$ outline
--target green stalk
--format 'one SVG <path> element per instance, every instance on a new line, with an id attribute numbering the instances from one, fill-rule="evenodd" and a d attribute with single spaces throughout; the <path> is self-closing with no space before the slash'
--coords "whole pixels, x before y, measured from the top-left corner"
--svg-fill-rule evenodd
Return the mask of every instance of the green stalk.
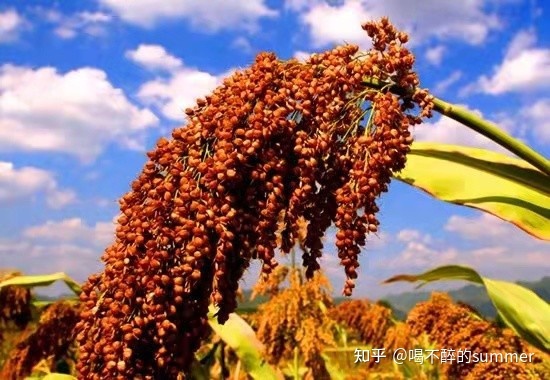
<path id="1" fill-rule="evenodd" d="M 519 140 L 511 136 L 494 124 L 485 120 L 464 108 L 459 106 L 454 105 L 437 98 L 433 98 L 434 110 L 457 121 L 497 143 L 531 164 L 550 177 L 550 161 L 540 154 Z"/>
<path id="2" fill-rule="evenodd" d="M 294 379 L 297 380 L 300 378 L 300 370 L 298 356 L 298 347 L 295 347 L 294 350 L 293 370 L 294 374 Z"/>
<path id="3" fill-rule="evenodd" d="M 546 175 L 550 176 L 550 161 L 533 149 L 519 140 L 511 136 L 496 125 L 478 116 L 472 112 L 462 107 L 449 103 L 438 98 L 434 97 L 434 110 L 457 121 L 462 124 L 490 139 L 526 161 L 538 169 Z M 363 82 L 366 86 L 381 90 L 387 84 L 375 78 L 366 78 Z M 409 94 L 413 91 L 395 87 L 389 89 L 394 93 L 401 95 L 405 94 Z"/>

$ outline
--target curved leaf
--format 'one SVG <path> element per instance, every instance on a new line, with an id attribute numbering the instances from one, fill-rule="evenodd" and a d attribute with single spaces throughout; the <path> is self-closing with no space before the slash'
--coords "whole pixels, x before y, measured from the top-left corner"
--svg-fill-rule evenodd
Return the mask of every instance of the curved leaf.
<path id="1" fill-rule="evenodd" d="M 443 201 L 480 209 L 512 223 L 537 238 L 550 241 L 550 178 L 522 160 L 487 150 L 453 145 L 430 143 L 414 143 L 411 151 L 408 155 L 406 167 L 399 173 L 394 175 L 397 179 L 416 187 Z"/>
<path id="2" fill-rule="evenodd" d="M 209 322 L 210 326 L 214 331 L 227 345 L 233 349 L 241 361 L 244 368 L 251 377 L 258 380 L 283 380 L 283 375 L 267 363 L 266 359 L 262 357 L 263 346 L 256 336 L 254 331 L 247 322 L 235 313 L 231 313 L 228 320 L 223 324 L 219 324 L 215 316 L 217 311 L 216 307 L 210 306 L 209 311 Z"/>
<path id="3" fill-rule="evenodd" d="M 491 279 L 481 276 L 474 270 L 468 267 L 455 265 L 439 267 L 418 275 L 397 275 L 383 282 L 388 283 L 403 281 L 413 282 L 422 281 L 419 287 L 429 282 L 441 280 L 464 280 L 480 284 L 486 288 L 488 295 L 504 323 L 532 345 L 546 352 L 550 352 L 550 305 L 532 291 L 514 283 Z"/>
<path id="4" fill-rule="evenodd" d="M 40 286 L 48 286 L 59 280 L 63 281 L 77 296 L 81 293 L 81 289 L 79 284 L 73 279 L 66 274 L 62 272 L 55 273 L 46 275 L 24 275 L 16 276 L 0 282 L 0 288 L 7 286 L 37 287 Z"/>
<path id="5" fill-rule="evenodd" d="M 49 373 L 43 376 L 36 376 L 26 377 L 25 380 L 76 380 L 77 378 L 73 376 L 67 374 L 57 373 Z"/>

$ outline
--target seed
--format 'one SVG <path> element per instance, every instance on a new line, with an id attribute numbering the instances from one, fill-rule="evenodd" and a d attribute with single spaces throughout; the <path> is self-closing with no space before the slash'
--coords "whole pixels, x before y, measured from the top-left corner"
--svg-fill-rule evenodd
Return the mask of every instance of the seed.
<path id="1" fill-rule="evenodd" d="M 118 371 L 123 372 L 126 370 L 126 363 L 123 361 L 119 361 L 116 365 Z"/>

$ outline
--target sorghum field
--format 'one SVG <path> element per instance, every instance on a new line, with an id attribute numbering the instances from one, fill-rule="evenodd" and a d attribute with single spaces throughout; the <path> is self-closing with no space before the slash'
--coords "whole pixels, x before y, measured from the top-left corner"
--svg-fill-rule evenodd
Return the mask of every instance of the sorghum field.
<path id="1" fill-rule="evenodd" d="M 444 101 L 424 87 L 414 68 L 417 59 L 409 49 L 409 36 L 386 17 L 361 24 L 369 49 L 346 43 L 301 60 L 283 60 L 270 52 L 259 52 L 250 66 L 226 76 L 217 88 L 183 111 L 187 120 L 147 152 L 147 161 L 119 202 L 120 210 L 113 239 L 101 257 L 103 269 L 80 284 L 63 273 L 32 275 L 5 269 L 0 276 L 0 379 L 534 379 L 550 379 L 550 305 L 531 290 L 514 283 L 486 277 L 464 265 L 444 265 L 420 274 L 394 274 L 386 283 L 463 280 L 482 285 L 499 316 L 488 319 L 471 306 L 454 300 L 446 292 L 433 292 L 429 300 L 418 303 L 401 319 L 388 303 L 355 297 L 358 276 L 368 275 L 369 267 L 359 272 L 359 260 L 380 228 L 381 199 L 396 179 L 443 201 L 476 208 L 497 216 L 536 239 L 550 241 L 550 163 L 543 155 L 477 114 Z M 447 116 L 493 141 L 512 155 L 454 145 L 414 142 L 413 126 L 420 128 L 435 112 Z M 35 287 L 64 281 L 75 297 L 41 302 Z M 321 257 L 335 254 L 345 280 L 341 283 L 330 282 Z M 260 274 L 251 293 L 243 289 L 242 277 L 257 262 Z M 334 248 L 327 253 L 327 229 L 335 228 Z M 264 299 L 257 308 L 240 307 L 255 296 Z M 485 177 L 484 186 L 468 184 L 476 175 Z M 344 298 L 334 299 L 333 286 Z"/>

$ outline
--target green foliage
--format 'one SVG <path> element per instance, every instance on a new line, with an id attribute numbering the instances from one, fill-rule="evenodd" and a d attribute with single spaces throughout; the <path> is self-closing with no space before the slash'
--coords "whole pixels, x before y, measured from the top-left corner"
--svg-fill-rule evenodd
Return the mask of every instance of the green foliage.
<path id="1" fill-rule="evenodd" d="M 262 357 L 263 347 L 262 343 L 258 339 L 254 331 L 247 322 L 234 313 L 230 314 L 229 319 L 222 325 L 218 323 L 215 316 L 217 310 L 211 305 L 209 315 L 209 322 L 210 326 L 214 331 L 227 345 L 233 349 L 240 360 L 247 373 L 254 379 L 261 380 L 279 380 L 283 379 L 283 375 L 276 369 L 269 365 L 266 360 Z"/>
<path id="2" fill-rule="evenodd" d="M 543 351 L 550 352 L 550 305 L 539 297 L 532 291 L 514 283 L 490 279 L 479 275 L 475 270 L 464 266 L 451 265 L 436 268 L 418 275 L 408 275 L 404 274 L 395 276 L 385 281 L 387 283 L 402 281 L 414 282 L 421 281 L 421 286 L 429 282 L 444 280 L 465 280 L 483 285 L 486 289 L 489 297 L 497 310 L 499 316 L 505 325 L 509 327 L 525 340 Z"/>
<path id="3" fill-rule="evenodd" d="M 476 284 L 470 284 L 455 290 L 446 291 L 453 300 L 462 302 L 471 306 L 481 314 L 484 318 L 493 319 L 497 316 L 496 311 L 486 291 L 483 287 Z M 409 311 L 419 302 L 427 301 L 431 296 L 432 291 L 416 291 L 412 292 L 405 292 L 386 296 L 384 300 L 389 302 L 394 309 L 396 317 L 401 320 L 404 320 Z M 541 298 L 547 302 L 550 302 L 550 276 L 547 276 L 537 281 L 527 282 L 516 281 L 516 283 L 533 291 Z"/>
<path id="4" fill-rule="evenodd" d="M 550 182 L 550 177 L 537 170 L 525 161 L 487 150 L 451 145 L 428 143 L 414 143 L 411 151 L 408 155 L 406 167 L 395 178 L 421 189 L 438 199 L 452 203 L 480 209 L 512 223 L 537 238 L 550 241 Z"/>
<path id="5" fill-rule="evenodd" d="M 36 376 L 26 377 L 25 380 L 76 380 L 77 378 L 73 376 L 67 374 L 55 373 L 49 373 L 44 376 Z"/>
<path id="6" fill-rule="evenodd" d="M 0 282 L 0 288 L 7 286 L 36 287 L 44 286 L 48 286 L 52 284 L 57 281 L 62 281 L 78 296 L 81 291 L 80 285 L 76 281 L 66 274 L 62 272 L 57 272 L 57 273 L 45 275 L 24 275 L 16 276 L 4 281 Z"/>

